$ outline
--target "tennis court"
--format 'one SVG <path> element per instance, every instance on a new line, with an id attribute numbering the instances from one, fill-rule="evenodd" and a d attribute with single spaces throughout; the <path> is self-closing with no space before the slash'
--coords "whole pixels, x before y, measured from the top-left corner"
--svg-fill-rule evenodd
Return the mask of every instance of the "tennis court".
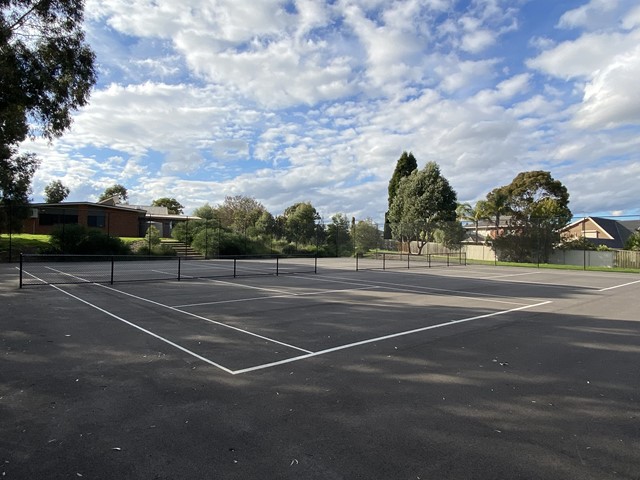
<path id="1" fill-rule="evenodd" d="M 4 365 L 0 395 L 3 431 L 10 432 L 0 443 L 6 478 L 366 478 L 640 478 L 640 434 L 637 356 L 640 352 L 639 277 L 606 272 L 556 271 L 471 266 L 354 270 L 352 262 L 327 259 L 277 263 L 256 259 L 242 265 L 208 261 L 190 262 L 176 281 L 169 265 L 157 263 L 152 270 L 171 273 L 171 280 L 93 283 L 103 276 L 97 264 L 51 265 L 22 274 L 38 281 L 18 290 L 17 271 L 3 267 L 2 294 L 7 314 L 3 323 Z M 45 271 L 61 284 L 46 286 Z"/>

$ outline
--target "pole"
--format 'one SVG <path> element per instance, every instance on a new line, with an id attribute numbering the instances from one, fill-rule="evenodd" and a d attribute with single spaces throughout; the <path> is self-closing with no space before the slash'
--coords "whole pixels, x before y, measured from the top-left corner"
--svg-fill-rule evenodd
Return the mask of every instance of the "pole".
<path id="1" fill-rule="evenodd" d="M 20 263 L 19 276 L 19 288 L 21 289 L 23 286 L 23 255 L 24 254 L 20 253 L 20 257 L 19 261 Z"/>

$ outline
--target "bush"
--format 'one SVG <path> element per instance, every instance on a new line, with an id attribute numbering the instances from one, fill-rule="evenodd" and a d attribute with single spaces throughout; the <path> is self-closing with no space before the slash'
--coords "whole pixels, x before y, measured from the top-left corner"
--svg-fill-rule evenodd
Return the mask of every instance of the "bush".
<path id="1" fill-rule="evenodd" d="M 66 225 L 56 227 L 52 233 L 50 242 L 53 249 L 56 253 L 96 255 L 125 255 L 130 253 L 129 247 L 122 241 L 118 238 L 107 235 L 98 230 L 92 229 L 88 229 L 81 225 Z"/>

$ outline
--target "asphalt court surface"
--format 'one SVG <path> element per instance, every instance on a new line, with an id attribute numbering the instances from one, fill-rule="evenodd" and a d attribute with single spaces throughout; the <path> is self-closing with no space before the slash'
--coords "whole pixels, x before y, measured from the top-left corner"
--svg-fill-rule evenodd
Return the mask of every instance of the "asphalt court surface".
<path id="1" fill-rule="evenodd" d="M 229 373 L 237 374 L 280 365 L 344 349 L 363 348 L 369 343 L 385 341 L 412 335 L 427 335 L 429 330 L 496 317 L 547 305 L 531 283 L 533 273 L 528 274 L 526 284 L 489 282 L 523 277 L 512 273 L 477 278 L 468 270 L 434 276 L 423 270 L 408 273 L 371 271 L 363 272 L 335 272 L 325 275 L 272 276 L 222 280 L 210 279 L 194 279 L 177 282 L 104 285 L 66 285 L 58 288 L 86 305 L 145 334 L 154 335 L 171 347 L 183 347 L 183 352 L 197 357 Z M 596 290 L 613 284 L 610 278 L 585 288 Z M 563 285 L 542 283 L 546 287 Z M 562 278 L 569 286 L 572 279 Z"/>
<path id="2" fill-rule="evenodd" d="M 640 372 L 636 365 L 640 347 L 640 276 L 636 274 L 474 266 L 354 271 L 353 262 L 323 260 L 316 273 L 105 284 L 18 287 L 15 266 L 0 265 L 2 367 L 0 374 L 0 474 L 5 478 L 83 478 L 482 479 L 640 479 Z"/>

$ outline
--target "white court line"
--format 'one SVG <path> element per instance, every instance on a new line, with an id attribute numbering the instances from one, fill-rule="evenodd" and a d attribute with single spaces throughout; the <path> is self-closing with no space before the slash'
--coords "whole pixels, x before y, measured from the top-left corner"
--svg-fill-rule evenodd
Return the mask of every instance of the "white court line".
<path id="1" fill-rule="evenodd" d="M 264 336 L 236 327 L 220 322 L 186 311 L 145 298 L 104 285 L 88 281 L 79 277 L 70 274 L 66 274 L 90 284 L 122 294 L 139 300 L 189 316 L 226 328 L 240 332 L 244 334 L 252 336 L 296 350 L 308 353 L 312 353 L 308 350 L 298 347 Z"/>
<path id="2" fill-rule="evenodd" d="M 233 371 L 196 353 L 184 347 L 161 336 L 127 320 L 81 298 L 55 285 L 48 285 L 53 288 L 79 301 L 84 304 L 101 312 L 113 318 L 141 331 L 163 342 L 188 354 L 204 362 L 220 369 L 228 373 L 233 374 Z M 32 274 L 24 272 L 38 280 L 46 284 L 43 280 Z"/>
<path id="3" fill-rule="evenodd" d="M 493 299 L 496 298 L 505 298 L 505 296 L 483 293 L 470 292 L 422 286 L 411 286 L 403 284 L 379 281 L 370 281 L 369 286 L 407 293 L 424 294 L 430 291 L 452 293 L 455 295 L 447 295 L 453 298 L 459 298 L 467 300 L 474 300 L 483 302 L 498 303 L 510 305 L 528 305 L 525 303 Z M 302 275 L 299 277 L 320 281 L 351 284 L 340 277 L 334 277 L 325 275 L 321 278 L 310 277 Z M 495 297 L 493 298 L 480 298 L 482 297 Z"/>
<path id="4" fill-rule="evenodd" d="M 601 287 L 591 285 L 561 284 L 545 282 L 539 282 L 523 280 L 524 281 L 505 279 L 501 279 L 498 277 L 479 277 L 464 275 L 443 275 L 447 278 L 464 279 L 469 279 L 481 281 L 486 281 L 507 282 L 523 284 L 537 285 L 541 287 L 554 288 L 579 288 L 595 290 L 599 290 Z M 421 275 L 416 272 L 386 271 L 372 270 L 372 272 L 384 274 L 389 274 L 406 275 L 406 274 Z M 538 273 L 542 274 L 548 272 L 532 272 L 532 274 Z"/>
<path id="5" fill-rule="evenodd" d="M 615 286 L 604 288 L 598 291 L 602 292 L 611 290 L 635 284 L 640 283 L 640 280 L 636 281 L 630 282 L 627 283 Z"/>
<path id="6" fill-rule="evenodd" d="M 496 316 L 537 307 L 552 303 L 551 300 L 539 303 L 515 308 L 503 311 L 486 314 L 429 326 L 396 333 L 339 346 L 288 359 L 255 366 L 233 371 L 232 374 L 237 375 L 268 368 L 318 356 L 367 344 L 399 337 L 434 329 Z"/>
<path id="7" fill-rule="evenodd" d="M 197 277 L 186 275 L 181 275 L 181 278 L 197 279 L 209 282 L 220 283 L 226 285 L 230 285 L 236 287 L 258 290 L 262 291 L 278 293 L 284 295 L 291 293 L 286 291 L 248 285 L 219 280 L 218 279 L 202 277 Z M 158 271 L 158 273 L 167 273 L 162 271 Z"/>
<path id="8" fill-rule="evenodd" d="M 179 308 L 199 306 L 217 305 L 231 303 L 238 303 L 263 300 L 268 299 L 287 298 L 302 297 L 320 295 L 328 293 L 336 293 L 356 291 L 368 289 L 377 289 L 377 286 L 368 286 L 360 288 L 327 290 L 307 293 L 289 293 L 281 295 L 245 298 L 241 299 L 225 300 L 218 301 L 197 303 L 180 305 L 175 305 L 174 308 Z"/>

